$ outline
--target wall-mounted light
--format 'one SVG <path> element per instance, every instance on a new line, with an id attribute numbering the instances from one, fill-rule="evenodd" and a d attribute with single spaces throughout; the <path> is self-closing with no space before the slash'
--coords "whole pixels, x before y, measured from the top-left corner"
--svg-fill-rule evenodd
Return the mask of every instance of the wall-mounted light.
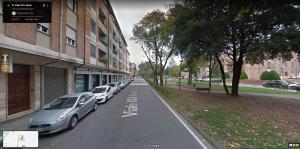
<path id="1" fill-rule="evenodd" d="M 5 53 L 1 53 L 1 66 L 0 64 L 1 68 L 1 72 L 4 73 L 13 73 L 13 59 L 12 54 Z"/>

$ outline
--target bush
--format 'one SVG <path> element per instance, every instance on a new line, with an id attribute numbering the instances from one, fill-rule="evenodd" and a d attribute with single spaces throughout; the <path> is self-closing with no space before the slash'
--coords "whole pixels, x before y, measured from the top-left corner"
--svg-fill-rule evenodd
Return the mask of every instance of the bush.
<path id="1" fill-rule="evenodd" d="M 248 74 L 247 76 L 246 72 L 242 71 L 240 76 L 240 80 L 247 80 L 248 78 Z"/>
<path id="2" fill-rule="evenodd" d="M 263 80 L 281 80 L 280 77 L 280 75 L 274 70 L 270 70 L 272 71 L 264 71 L 261 75 L 260 79 Z"/>

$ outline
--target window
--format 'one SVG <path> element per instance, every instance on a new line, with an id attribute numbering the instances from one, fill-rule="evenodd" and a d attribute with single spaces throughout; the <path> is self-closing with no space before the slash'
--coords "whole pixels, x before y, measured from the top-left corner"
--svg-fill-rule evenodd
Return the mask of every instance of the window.
<path id="1" fill-rule="evenodd" d="M 68 37 L 66 37 L 66 43 L 71 46 L 76 47 L 76 43 L 75 40 L 72 39 Z"/>
<path id="2" fill-rule="evenodd" d="M 37 26 L 37 30 L 43 33 L 48 34 L 49 34 L 49 23 L 38 23 Z"/>
<path id="3" fill-rule="evenodd" d="M 271 69 L 275 69 L 275 62 L 272 62 L 271 65 Z"/>
<path id="4" fill-rule="evenodd" d="M 291 62 L 291 68 L 294 68 L 294 62 Z"/>
<path id="5" fill-rule="evenodd" d="M 113 62 L 113 67 L 117 67 L 117 61 L 114 57 Z"/>
<path id="6" fill-rule="evenodd" d="M 105 23 L 106 17 L 102 9 L 99 7 L 99 18 L 100 20 L 104 25 L 106 27 Z"/>
<path id="7" fill-rule="evenodd" d="M 74 12 L 76 12 L 76 0 L 68 0 L 67 3 L 68 8 L 69 8 Z"/>
<path id="8" fill-rule="evenodd" d="M 267 69 L 270 69 L 271 67 L 271 62 L 269 60 L 267 63 Z"/>
<path id="9" fill-rule="evenodd" d="M 118 53 L 115 45 L 113 43 L 113 53 L 117 55 Z"/>
<path id="10" fill-rule="evenodd" d="M 2 5 L 2 0 L 0 3 L 0 15 L 4 14 L 3 13 L 3 9 L 2 11 L 3 6 Z"/>
<path id="11" fill-rule="evenodd" d="M 81 96 L 79 100 L 79 103 L 84 103 L 89 100 L 89 96 L 86 94 L 85 94 Z"/>
<path id="12" fill-rule="evenodd" d="M 99 29 L 99 41 L 103 43 L 103 44 L 107 46 L 106 38 L 106 34 L 99 28 L 98 31 Z"/>
<path id="13" fill-rule="evenodd" d="M 288 72 L 285 72 L 285 76 L 288 76 Z"/>
<path id="14" fill-rule="evenodd" d="M 115 31 L 113 31 L 113 37 L 115 41 L 117 41 L 117 37 Z"/>
<path id="15" fill-rule="evenodd" d="M 66 42 L 67 44 L 72 46 L 75 47 L 76 47 L 76 31 L 70 27 L 68 26 L 66 26 Z"/>
<path id="16" fill-rule="evenodd" d="M 98 61 L 103 63 L 106 64 L 107 64 L 107 58 L 106 53 L 105 53 L 100 49 L 98 49 L 98 55 L 99 53 Z"/>
<path id="17" fill-rule="evenodd" d="M 96 0 L 90 0 L 91 7 L 95 10 L 96 8 Z"/>
<path id="18" fill-rule="evenodd" d="M 91 51 L 91 55 L 92 57 L 96 57 L 96 46 L 95 45 L 91 43 L 91 49 L 90 47 Z"/>
<path id="19" fill-rule="evenodd" d="M 95 29 L 96 25 L 94 20 L 91 18 L 90 19 L 90 26 L 91 30 L 90 28 L 91 32 L 95 33 Z"/>

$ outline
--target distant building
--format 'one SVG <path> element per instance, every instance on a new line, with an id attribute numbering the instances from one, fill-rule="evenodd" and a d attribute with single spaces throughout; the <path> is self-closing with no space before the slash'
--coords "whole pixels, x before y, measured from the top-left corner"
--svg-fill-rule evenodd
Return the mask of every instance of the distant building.
<path id="1" fill-rule="evenodd" d="M 136 64 L 134 63 L 130 63 L 130 74 L 134 76 L 135 75 L 137 75 L 137 71 Z"/>
<path id="2" fill-rule="evenodd" d="M 247 73 L 249 81 L 250 80 L 260 80 L 260 78 L 261 74 L 265 71 L 269 71 L 274 70 L 280 75 L 281 79 L 300 79 L 300 60 L 297 55 L 298 54 L 294 54 L 294 57 L 289 61 L 284 61 L 280 59 L 266 60 L 261 64 L 257 64 L 253 65 L 249 64 L 244 64 L 243 66 L 243 70 Z M 224 64 L 224 68 L 225 72 L 230 72 L 228 73 L 232 74 L 232 66 L 228 60 L 227 59 L 223 59 Z"/>

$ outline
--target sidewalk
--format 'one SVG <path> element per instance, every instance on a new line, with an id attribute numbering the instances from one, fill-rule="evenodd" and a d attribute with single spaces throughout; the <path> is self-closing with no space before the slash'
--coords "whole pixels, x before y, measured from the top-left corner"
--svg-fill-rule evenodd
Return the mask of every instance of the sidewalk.
<path id="1" fill-rule="evenodd" d="M 20 116 L 20 117 L 5 121 L 0 123 L 0 130 L 26 130 L 28 129 L 28 125 L 31 117 L 35 112 L 32 112 L 34 113 L 27 114 L 23 116 Z"/>
<path id="2" fill-rule="evenodd" d="M 292 99 L 300 100 L 300 95 L 298 94 L 272 94 L 256 93 L 244 92 L 240 92 L 239 95 L 246 95 L 263 96 L 275 97 L 279 98 Z M 192 86 L 190 87 L 185 87 L 181 86 L 181 89 L 187 91 L 193 92 L 197 92 Z M 175 89 L 179 89 L 179 87 L 177 85 L 173 84 L 167 84 L 164 86 Z M 211 91 L 211 93 L 224 93 L 224 91 Z M 199 91 L 199 93 L 207 93 L 207 91 Z"/>

